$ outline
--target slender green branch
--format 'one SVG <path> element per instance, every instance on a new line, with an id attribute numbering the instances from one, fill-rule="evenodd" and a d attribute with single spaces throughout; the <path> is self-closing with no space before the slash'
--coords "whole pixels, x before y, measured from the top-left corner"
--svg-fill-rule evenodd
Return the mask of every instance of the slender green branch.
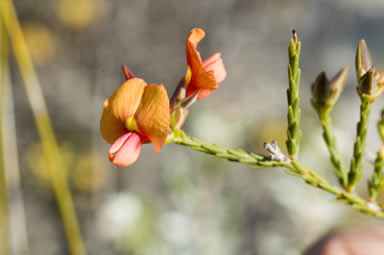
<path id="1" fill-rule="evenodd" d="M 43 146 L 44 152 L 47 156 L 47 165 L 50 171 L 51 182 L 61 215 L 70 250 L 72 254 L 81 255 L 86 253 L 77 218 L 69 186 L 65 173 L 64 165 L 61 158 L 53 129 L 50 121 L 49 116 L 38 79 L 20 26 L 12 0 L 0 0 L 0 13 L 10 39 L 21 74 L 34 117 Z"/>
<path id="2" fill-rule="evenodd" d="M 301 73 L 299 66 L 299 62 L 301 43 L 302 42 L 298 41 L 297 35 L 294 30 L 290 43 L 288 50 L 289 52 L 289 60 L 288 69 L 289 83 L 289 87 L 287 91 L 288 107 L 288 118 L 287 139 L 286 143 L 289 155 L 291 159 L 295 159 L 296 155 L 298 155 L 299 151 L 301 135 L 301 131 L 299 126 L 300 120 L 301 111 L 299 107 L 299 88 Z"/>
<path id="3" fill-rule="evenodd" d="M 348 172 L 346 168 L 343 160 L 338 148 L 337 144 L 336 139 L 333 133 L 331 119 L 328 112 L 323 113 L 325 114 L 319 114 L 319 116 L 323 131 L 323 137 L 326 144 L 331 158 L 331 161 L 334 167 L 334 172 L 338 178 L 340 183 L 343 187 L 347 187 L 348 181 L 348 175 L 347 177 Z"/>
<path id="4" fill-rule="evenodd" d="M 361 105 L 360 112 L 360 120 L 357 126 L 357 131 L 356 140 L 354 146 L 353 156 L 351 161 L 350 170 L 348 174 L 348 185 L 347 190 L 350 192 L 359 181 L 362 174 L 362 161 L 364 152 L 366 145 L 366 139 L 368 127 L 370 111 L 371 107 L 371 102 L 367 101 L 368 100 L 363 100 Z"/>
<path id="5" fill-rule="evenodd" d="M 369 195 L 369 200 L 372 201 L 376 200 L 377 197 L 380 192 L 384 187 L 384 174 L 383 170 L 384 166 L 384 111 L 382 111 L 381 115 L 381 119 L 378 121 L 377 126 L 382 142 L 382 144 L 377 154 L 377 156 L 375 162 L 374 171 L 373 173 L 370 181 L 368 181 Z"/>
<path id="6" fill-rule="evenodd" d="M 369 200 L 371 201 L 375 201 L 380 191 L 383 187 L 384 176 L 384 172 L 382 170 L 384 166 L 384 145 L 382 145 L 377 155 L 375 162 L 374 171 L 373 173 L 370 181 L 368 181 L 369 193 Z"/>
<path id="7" fill-rule="evenodd" d="M 238 162 L 257 166 L 258 168 L 263 167 L 285 167 L 287 173 L 303 180 L 310 185 L 326 191 L 337 196 L 336 201 L 339 202 L 343 202 L 349 204 L 354 208 L 360 211 L 374 216 L 378 218 L 384 218 L 384 212 L 377 203 L 367 201 L 355 194 L 343 191 L 337 187 L 333 186 L 330 182 L 320 175 L 314 172 L 298 161 L 292 161 L 288 159 L 284 161 L 271 160 L 269 157 L 257 154 L 245 152 L 244 150 L 239 149 L 233 150 L 217 144 L 208 144 L 198 139 L 190 137 L 181 130 L 176 130 L 174 134 L 173 142 L 182 145 L 190 147 L 194 150 L 209 154 L 218 157 Z"/>
<path id="8" fill-rule="evenodd" d="M 261 166 L 266 167 L 270 167 L 277 166 L 281 165 L 280 162 L 271 160 L 267 157 L 258 154 L 252 153 L 248 153 L 240 149 L 229 149 L 217 144 L 208 144 L 196 138 L 190 137 L 181 130 L 175 130 L 173 140 L 174 143 L 184 145 L 190 147 L 194 150 L 213 155 L 217 157 L 226 159 L 232 161 L 248 164 Z"/>

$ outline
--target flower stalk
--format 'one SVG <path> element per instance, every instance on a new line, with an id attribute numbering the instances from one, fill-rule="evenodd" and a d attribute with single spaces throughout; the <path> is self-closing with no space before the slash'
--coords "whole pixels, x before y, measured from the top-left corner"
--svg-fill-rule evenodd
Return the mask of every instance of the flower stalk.
<path id="1" fill-rule="evenodd" d="M 293 35 L 290 41 L 290 44 L 288 49 L 289 55 L 288 73 L 289 79 L 289 87 L 287 91 L 288 107 L 288 118 L 287 139 L 286 144 L 288 151 L 289 157 L 294 160 L 299 152 L 301 135 L 301 131 L 299 126 L 300 120 L 301 111 L 299 107 L 299 87 L 300 83 L 301 71 L 299 67 L 299 59 L 300 55 L 301 43 L 298 39 L 295 31 L 293 31 Z"/>

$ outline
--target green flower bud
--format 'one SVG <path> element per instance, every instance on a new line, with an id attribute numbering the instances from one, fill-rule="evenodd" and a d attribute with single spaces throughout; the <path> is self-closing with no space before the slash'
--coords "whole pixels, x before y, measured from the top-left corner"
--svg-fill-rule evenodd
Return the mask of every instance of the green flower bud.
<path id="1" fill-rule="evenodd" d="M 356 68 L 357 78 L 359 82 L 360 80 L 365 73 L 373 67 L 372 63 L 372 59 L 369 50 L 365 41 L 366 40 L 360 40 L 358 46 L 356 53 Z"/>
<path id="2" fill-rule="evenodd" d="M 356 69 L 358 84 L 357 90 L 359 95 L 361 99 L 367 101 L 374 102 L 376 99 L 382 92 L 384 88 L 384 71 L 381 73 L 375 71 L 375 68 L 372 63 L 372 59 L 366 43 L 364 40 L 360 40 L 357 48 L 356 55 Z"/>
<path id="3" fill-rule="evenodd" d="M 357 90 L 362 100 L 367 100 L 371 102 L 374 102 L 377 98 L 383 92 L 384 86 L 384 82 L 381 82 L 382 78 L 380 74 L 376 72 L 374 67 L 373 67 L 364 74 L 361 78 L 358 84 Z"/>
<path id="4" fill-rule="evenodd" d="M 374 95 L 374 93 L 376 86 L 375 73 L 373 69 L 370 69 L 360 78 L 357 89 L 360 96 L 363 96 L 370 97 Z"/>
<path id="5" fill-rule="evenodd" d="M 326 76 L 325 72 L 321 72 L 317 77 L 314 83 L 312 83 L 312 99 L 311 101 L 313 105 L 318 112 L 324 112 L 330 110 L 337 101 L 345 85 L 347 78 L 348 70 L 348 66 L 346 66 L 342 69 L 329 81 Z"/>

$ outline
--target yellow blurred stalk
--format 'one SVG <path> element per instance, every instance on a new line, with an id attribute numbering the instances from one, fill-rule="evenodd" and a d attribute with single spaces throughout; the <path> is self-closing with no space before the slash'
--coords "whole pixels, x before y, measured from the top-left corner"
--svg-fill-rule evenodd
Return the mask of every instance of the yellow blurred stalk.
<path id="1" fill-rule="evenodd" d="M 1 45 L 0 46 L 0 102 L 2 103 L 0 106 L 0 254 L 10 254 L 10 243 L 9 220 L 8 190 L 6 171 L 5 168 L 4 150 L 5 146 L 4 147 L 3 130 L 3 123 L 5 120 L 5 113 L 4 104 L 3 104 L 6 94 L 7 71 L 8 69 L 7 55 L 8 55 L 7 39 L 5 31 L 2 22 L 0 22 Z"/>
<path id="2" fill-rule="evenodd" d="M 0 144 L 2 151 L 1 155 L 3 156 L 3 165 L 6 178 L 8 193 L 9 232 L 10 248 L 10 254 L 29 254 L 29 249 L 23 197 L 21 189 L 20 176 L 20 171 L 18 161 L 17 141 L 15 124 L 12 89 L 9 77 L 9 66 L 8 49 L 9 43 L 5 29 L 0 19 L 1 27 L 1 57 L 0 64 L 1 68 L 0 117 Z"/>
<path id="3" fill-rule="evenodd" d="M 25 87 L 42 143 L 44 152 L 47 158 L 47 165 L 50 169 L 52 185 L 58 204 L 66 234 L 71 254 L 81 255 L 86 253 L 79 227 L 72 198 L 65 173 L 66 172 L 64 168 L 53 129 L 49 117 L 39 82 L 26 44 L 16 13 L 12 0 L 0 0 L 0 13 L 4 23 L 12 45 Z"/>

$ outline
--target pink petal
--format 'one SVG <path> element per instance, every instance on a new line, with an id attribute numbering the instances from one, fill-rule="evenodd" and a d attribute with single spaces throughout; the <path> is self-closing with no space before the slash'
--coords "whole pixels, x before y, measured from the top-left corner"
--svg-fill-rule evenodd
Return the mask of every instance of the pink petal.
<path id="1" fill-rule="evenodd" d="M 140 153 L 141 149 L 141 140 L 138 134 L 134 132 L 128 132 L 116 140 L 111 146 L 109 150 L 109 160 L 114 164 L 121 167 L 130 165 L 136 161 Z"/>
<path id="2" fill-rule="evenodd" d="M 203 67 L 206 72 L 208 72 L 211 70 L 213 70 L 216 81 L 218 83 L 222 82 L 226 77 L 227 74 L 224 66 L 222 58 L 220 53 L 216 53 L 203 62 Z"/>

